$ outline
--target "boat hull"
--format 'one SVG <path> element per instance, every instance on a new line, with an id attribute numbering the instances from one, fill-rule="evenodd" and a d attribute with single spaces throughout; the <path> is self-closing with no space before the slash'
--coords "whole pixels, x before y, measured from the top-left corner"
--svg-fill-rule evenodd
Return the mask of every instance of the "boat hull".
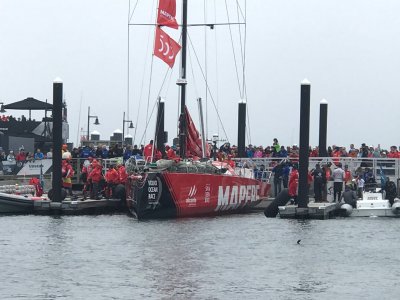
<path id="1" fill-rule="evenodd" d="M 139 219 L 169 218 L 207 216 L 248 212 L 266 198 L 270 187 L 268 183 L 258 181 L 254 179 L 216 174 L 179 173 L 163 172 L 148 172 L 139 179 L 132 180 L 128 183 L 127 192 L 127 196 L 128 206 L 133 215 Z"/>
<path id="2" fill-rule="evenodd" d="M 351 215 L 351 217 L 400 217 L 400 215 L 398 214 L 393 213 L 393 210 L 390 208 L 384 208 L 380 209 L 353 209 Z"/>
<path id="3" fill-rule="evenodd" d="M 13 195 L 2 193 L 0 193 L 0 214 L 19 214 L 32 213 L 34 210 L 34 200 L 32 200 L 23 196 Z"/>

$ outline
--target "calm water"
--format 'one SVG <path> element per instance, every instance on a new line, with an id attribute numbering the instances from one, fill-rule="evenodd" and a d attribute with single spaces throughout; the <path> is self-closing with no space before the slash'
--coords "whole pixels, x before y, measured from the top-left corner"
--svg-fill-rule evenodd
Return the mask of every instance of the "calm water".
<path id="1" fill-rule="evenodd" d="M 124 215 L 104 216 L 55 217 L 39 216 L 14 216 L 0 217 L 0 299 L 228 299 L 398 299 L 400 291 L 400 220 L 379 218 L 342 219 L 322 221 L 304 221 L 267 219 L 261 214 L 198 219 L 140 222 Z M 302 240 L 300 245 L 295 244 L 298 239 Z"/>

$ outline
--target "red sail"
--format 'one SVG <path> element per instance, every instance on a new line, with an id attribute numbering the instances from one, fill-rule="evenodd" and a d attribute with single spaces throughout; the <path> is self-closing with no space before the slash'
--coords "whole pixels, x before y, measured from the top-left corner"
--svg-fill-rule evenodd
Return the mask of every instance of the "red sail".
<path id="1" fill-rule="evenodd" d="M 157 22 L 158 25 L 163 26 L 167 26 L 176 29 L 178 29 L 178 25 L 176 19 L 175 20 L 176 14 L 176 0 L 160 0 L 159 3 Z"/>
<path id="2" fill-rule="evenodd" d="M 166 63 L 172 68 L 175 62 L 176 55 L 177 55 L 181 48 L 181 46 L 171 38 L 171 37 L 158 27 L 156 27 L 155 41 L 154 46 L 154 55 L 158 57 Z"/>
<path id="3" fill-rule="evenodd" d="M 198 131 L 191 117 L 187 108 L 188 107 L 185 107 L 186 119 L 187 130 L 186 147 L 186 152 L 188 156 L 193 156 L 202 157 L 202 143 L 199 132 Z M 209 157 L 209 152 L 207 148 L 206 151 L 206 156 Z"/>

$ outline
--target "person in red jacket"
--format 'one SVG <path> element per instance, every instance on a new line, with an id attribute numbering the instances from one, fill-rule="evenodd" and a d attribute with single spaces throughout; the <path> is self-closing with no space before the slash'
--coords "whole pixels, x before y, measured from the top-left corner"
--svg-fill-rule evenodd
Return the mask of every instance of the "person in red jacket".
<path id="1" fill-rule="evenodd" d="M 143 154 L 144 157 L 146 161 L 148 161 L 152 160 L 153 152 L 153 140 L 150 140 L 150 143 L 144 147 Z"/>
<path id="2" fill-rule="evenodd" d="M 116 166 L 110 166 L 105 175 L 106 185 L 107 183 L 106 193 L 106 197 L 109 198 L 113 195 L 113 193 L 115 186 L 119 184 L 119 174 L 117 170 L 116 171 Z"/>
<path id="3" fill-rule="evenodd" d="M 173 160 L 176 158 L 176 154 L 173 148 L 168 145 L 167 144 L 165 148 L 166 150 L 166 154 L 168 159 Z"/>
<path id="4" fill-rule="evenodd" d="M 124 166 L 123 165 L 119 165 L 118 169 L 119 177 L 119 183 L 125 185 L 125 184 L 127 181 L 128 175 Z"/>
<path id="5" fill-rule="evenodd" d="M 297 164 L 294 164 L 291 171 L 289 179 L 289 187 L 288 194 L 289 192 L 289 197 L 294 200 L 295 203 L 297 203 L 297 196 L 298 182 L 299 176 Z"/>
<path id="6" fill-rule="evenodd" d="M 98 162 L 98 161 L 94 159 L 92 163 L 92 169 L 88 176 L 88 180 L 91 181 L 92 185 L 91 194 L 91 199 L 99 199 L 98 193 L 99 194 L 100 183 L 103 177 L 102 174 L 102 167 Z"/>

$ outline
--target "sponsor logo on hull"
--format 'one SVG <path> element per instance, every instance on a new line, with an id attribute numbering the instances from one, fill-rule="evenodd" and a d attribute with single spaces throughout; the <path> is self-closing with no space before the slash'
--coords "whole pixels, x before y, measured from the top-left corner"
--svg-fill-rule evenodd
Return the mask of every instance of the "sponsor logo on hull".
<path id="1" fill-rule="evenodd" d="M 248 202 L 255 202 L 259 199 L 258 192 L 260 188 L 259 185 L 242 185 L 238 186 L 218 186 L 218 204 L 214 211 L 222 211 L 232 209 L 237 209 L 243 206 Z"/>

